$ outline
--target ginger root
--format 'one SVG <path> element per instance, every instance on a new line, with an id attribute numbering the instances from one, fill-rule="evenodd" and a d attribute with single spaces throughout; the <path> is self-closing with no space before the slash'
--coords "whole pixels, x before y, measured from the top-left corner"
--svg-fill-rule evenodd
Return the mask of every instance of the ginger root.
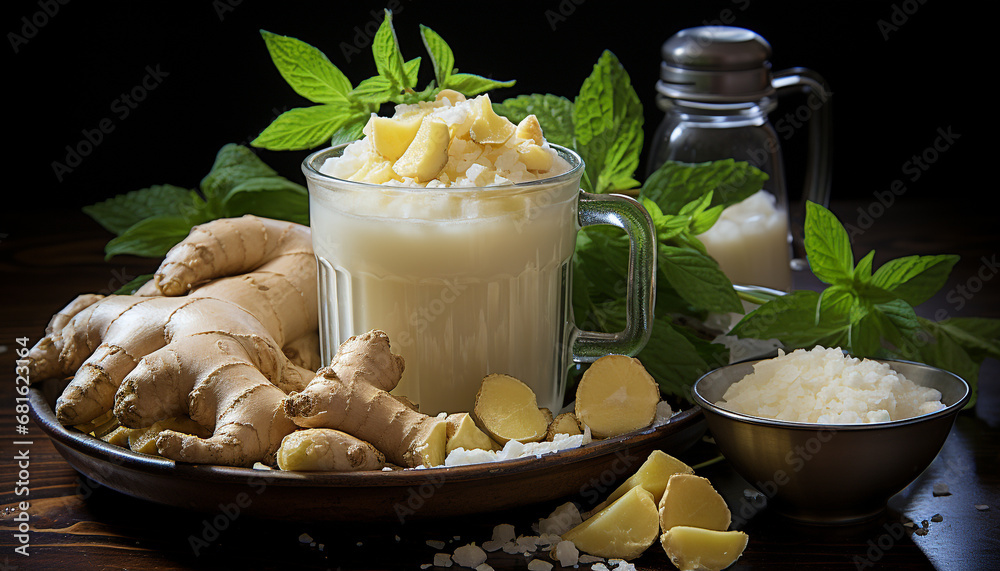
<path id="1" fill-rule="evenodd" d="M 33 381 L 72 375 L 73 379 L 56 402 L 56 418 L 65 425 L 87 424 L 111 411 L 123 427 L 146 428 L 161 420 L 187 415 L 210 432 L 209 439 L 166 429 L 155 438 L 158 454 L 179 461 L 246 466 L 273 456 L 283 437 L 295 428 L 280 406 L 287 392 L 302 389 L 314 373 L 300 364 L 314 362 L 319 346 L 313 341 L 317 327 L 316 269 L 308 226 L 246 215 L 242 218 L 216 220 L 193 228 L 189 236 L 169 251 L 153 279 L 132 296 L 82 294 L 52 318 L 45 335 L 28 354 L 29 370 Z M 295 362 L 284 353 L 285 347 L 294 347 Z"/>
<path id="2" fill-rule="evenodd" d="M 422 414 L 389 393 L 400 380 L 404 367 L 403 358 L 391 352 L 388 336 L 383 331 L 373 330 L 362 335 L 354 336 L 343 342 L 330 365 L 321 369 L 302 391 L 288 396 L 284 401 L 284 412 L 298 426 L 305 428 L 330 428 L 340 430 L 371 443 L 393 464 L 409 467 L 443 465 L 446 456 L 447 426 L 445 419 Z"/>

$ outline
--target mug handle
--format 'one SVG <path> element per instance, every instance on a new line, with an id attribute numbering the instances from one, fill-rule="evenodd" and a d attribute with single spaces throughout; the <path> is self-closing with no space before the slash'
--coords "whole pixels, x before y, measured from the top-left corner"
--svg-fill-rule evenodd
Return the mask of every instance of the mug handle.
<path id="1" fill-rule="evenodd" d="M 647 211 L 634 198 L 617 194 L 596 194 L 581 192 L 578 216 L 580 227 L 602 223 L 624 229 L 630 239 L 626 299 L 626 319 L 625 330 L 612 333 L 573 329 L 571 343 L 573 360 L 578 363 L 590 363 L 607 354 L 620 354 L 634 356 L 645 346 L 649 339 L 652 331 L 656 270 L 656 236 L 655 227 Z"/>

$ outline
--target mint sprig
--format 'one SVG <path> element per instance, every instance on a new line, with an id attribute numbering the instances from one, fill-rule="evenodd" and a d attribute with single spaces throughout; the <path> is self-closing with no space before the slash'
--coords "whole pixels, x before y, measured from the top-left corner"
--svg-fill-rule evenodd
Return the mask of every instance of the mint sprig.
<path id="1" fill-rule="evenodd" d="M 788 349 L 809 348 L 818 345 L 841 347 L 857 357 L 907 359 L 921 362 L 954 372 L 966 379 L 975 391 L 979 368 L 984 358 L 1000 358 L 1000 320 L 975 318 L 954 318 L 937 322 L 918 316 L 915 307 L 929 299 L 943 287 L 959 257 L 954 255 L 907 256 L 889 261 L 873 272 L 874 251 L 865 255 L 856 264 L 846 230 L 828 209 L 811 202 L 806 204 L 805 249 L 812 272 L 827 286 L 822 292 L 797 291 L 764 304 L 748 314 L 733 328 L 732 334 L 742 338 L 779 339 Z M 975 403 L 974 395 L 968 406 Z"/>
<path id="2" fill-rule="evenodd" d="M 371 48 L 376 74 L 353 85 L 343 72 L 317 48 L 301 40 L 261 30 L 268 52 L 282 77 L 296 93 L 315 105 L 293 108 L 278 116 L 251 142 L 252 146 L 272 150 L 301 150 L 352 141 L 362 137 L 362 130 L 372 113 L 378 113 L 385 103 L 404 104 L 432 100 L 441 89 L 451 89 L 471 97 L 497 88 L 514 86 L 515 81 L 500 81 L 468 73 L 458 73 L 453 52 L 441 36 L 426 26 L 420 26 L 421 37 L 432 63 L 434 78 L 421 90 L 417 90 L 421 57 L 405 60 L 393 24 L 392 11 L 387 11 L 373 39 Z"/>
<path id="3" fill-rule="evenodd" d="M 108 242 L 104 250 L 107 258 L 117 255 L 133 255 L 145 257 L 161 257 L 174 245 L 187 236 L 193 226 L 215 219 L 250 214 L 308 224 L 308 193 L 305 187 L 284 178 L 258 158 L 248 147 L 227 143 L 217 154 L 215 162 L 196 190 L 172 185 L 157 185 L 129 192 L 86 207 L 83 211 L 116 236 Z"/>

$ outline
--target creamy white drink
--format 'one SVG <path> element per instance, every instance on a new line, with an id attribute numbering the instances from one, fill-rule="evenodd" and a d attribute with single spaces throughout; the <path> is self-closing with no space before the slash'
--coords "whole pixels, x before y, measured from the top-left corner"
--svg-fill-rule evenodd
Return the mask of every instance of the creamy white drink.
<path id="1" fill-rule="evenodd" d="M 773 195 L 765 191 L 759 191 L 743 201 L 726 208 L 712 228 L 698 237 L 704 244 L 708 252 L 719 264 L 721 269 L 734 284 L 763 286 L 785 291 L 790 290 L 792 278 L 790 263 L 789 223 L 787 211 L 777 207 Z"/>
<path id="2" fill-rule="evenodd" d="M 439 159 L 428 155 L 390 157 L 398 151 L 377 152 L 373 139 L 379 129 L 371 122 L 365 139 L 335 153 L 309 175 L 311 228 L 319 269 L 324 361 L 328 361 L 345 338 L 374 328 L 387 332 L 394 350 L 405 358 L 405 372 L 394 393 L 408 397 L 426 413 L 471 411 L 481 379 L 489 373 L 505 373 L 521 379 L 535 391 L 539 406 L 561 409 L 571 333 L 570 276 L 577 229 L 577 205 L 581 164 L 573 165 L 528 129 L 483 116 L 482 100 L 439 100 L 436 104 L 397 108 L 398 124 L 409 120 L 415 142 L 437 152 L 439 142 L 424 124 L 440 120 L 438 136 L 447 132 L 446 161 L 430 176 Z M 384 132 L 383 147 L 393 143 Z"/>

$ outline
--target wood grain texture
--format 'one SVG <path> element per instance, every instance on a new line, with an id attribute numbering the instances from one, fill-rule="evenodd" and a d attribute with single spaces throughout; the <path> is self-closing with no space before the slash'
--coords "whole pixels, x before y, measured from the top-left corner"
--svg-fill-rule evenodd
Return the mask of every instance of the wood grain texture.
<path id="1" fill-rule="evenodd" d="M 0 559 L 4 569 L 137 569 L 228 568 L 417 569 L 438 551 L 427 540 L 444 541 L 448 552 L 465 543 L 486 541 L 497 523 L 512 523 L 522 534 L 564 500 L 588 501 L 585 494 L 500 513 L 399 524 L 302 522 L 288 523 L 234 514 L 230 498 L 219 498 L 220 510 L 214 514 L 197 513 L 138 500 L 92 483 L 71 469 L 35 425 L 26 436 L 15 435 L 14 353 L 18 336 L 38 340 L 50 315 L 79 293 L 109 290 L 122 275 L 139 275 L 155 268 L 155 262 L 135 258 L 104 261 L 102 248 L 109 235 L 79 213 L 50 212 L 43 227 L 36 219 L 17 222 L 0 243 L 0 297 L 3 301 L 0 341 L 7 349 L 0 355 Z M 877 520 L 863 525 L 830 528 L 795 525 L 768 510 L 764 503 L 745 494 L 751 488 L 722 460 L 699 469 L 721 492 L 751 538 L 746 552 L 733 569 L 801 570 L 848 569 L 988 569 L 1000 559 L 1000 366 L 989 360 L 981 373 L 979 403 L 961 414 L 941 454 L 922 476 L 890 502 L 890 510 Z M 926 315 L 942 309 L 952 316 L 1000 316 L 1000 279 L 991 281 L 990 261 L 997 255 L 997 232 L 987 214 L 959 219 L 939 204 L 899 202 L 854 241 L 858 251 L 877 250 L 876 265 L 887 259 L 905 254 L 957 253 L 964 256 L 945 289 L 920 311 Z M 19 501 L 28 501 L 30 558 L 15 554 Z M 662 550 L 653 548 L 633 563 L 641 570 L 673 569 Z M 526 569 L 526 557 L 496 552 L 488 560 L 495 569 Z M 717 455 L 711 442 L 701 441 L 681 457 L 693 466 Z M 15 458 L 25 448 L 30 455 L 28 496 L 16 496 L 20 469 Z M 846 223 L 865 203 L 834 203 L 834 210 Z M 935 483 L 946 483 L 951 495 L 935 496 L 932 492 Z M 976 286 L 977 292 L 964 298 L 955 288 Z M 595 489 L 611 489 L 614 483 L 597 483 Z M 915 533 L 927 519 L 926 534 Z M 799 288 L 817 285 L 801 279 Z M 24 439 L 32 442 L 27 446 L 13 444 Z"/>

